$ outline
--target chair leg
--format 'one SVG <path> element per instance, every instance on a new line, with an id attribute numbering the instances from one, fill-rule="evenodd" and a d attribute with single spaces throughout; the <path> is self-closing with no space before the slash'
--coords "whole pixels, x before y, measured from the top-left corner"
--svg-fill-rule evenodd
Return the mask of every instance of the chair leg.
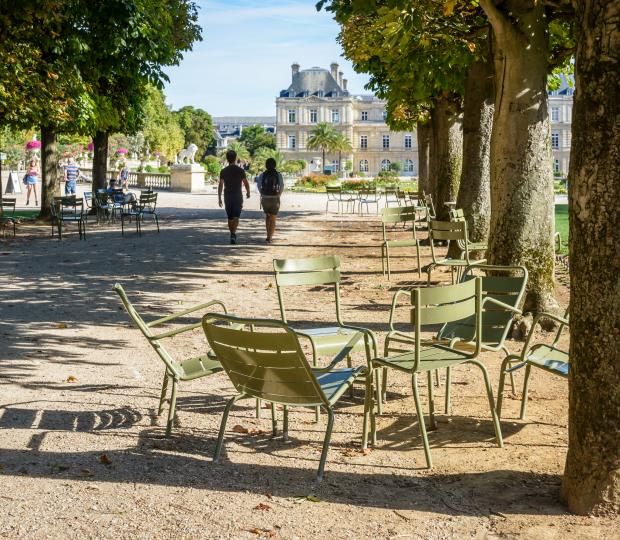
<path id="1" fill-rule="evenodd" d="M 387 269 L 388 281 L 392 280 L 391 279 L 390 268 L 390 259 L 389 248 L 389 244 L 386 243 L 385 250 L 386 248 L 386 261 Z"/>
<path id="2" fill-rule="evenodd" d="M 166 430 L 166 437 L 170 437 L 176 410 L 177 379 L 173 378 L 172 381 L 172 388 L 170 400 L 169 411 Z"/>
<path id="3" fill-rule="evenodd" d="M 420 248 L 419 243 L 417 243 L 416 246 L 417 255 L 418 273 L 418 278 L 421 279 L 421 275 L 422 275 L 421 271 L 421 267 Z"/>
<path id="4" fill-rule="evenodd" d="M 435 386 L 439 387 L 440 385 L 439 370 L 434 370 L 435 378 Z"/>
<path id="5" fill-rule="evenodd" d="M 277 436 L 277 420 L 278 422 L 277 415 L 277 411 L 276 404 L 272 402 L 271 404 L 272 422 L 272 436 L 275 437 Z"/>
<path id="6" fill-rule="evenodd" d="M 330 406 L 327 410 L 328 418 L 328 422 L 321 455 L 317 477 L 317 481 L 321 481 L 323 479 L 324 469 L 330 442 L 334 421 L 334 413 Z"/>
<path id="7" fill-rule="evenodd" d="M 445 405 L 444 410 L 445 414 L 450 414 L 451 404 L 451 368 L 447 366 L 446 371 L 446 380 L 445 401 Z"/>
<path id="8" fill-rule="evenodd" d="M 384 277 L 386 272 L 385 265 L 385 248 L 383 244 L 381 246 L 381 256 L 382 270 L 382 274 Z"/>
<path id="9" fill-rule="evenodd" d="M 387 367 L 383 367 L 383 372 L 381 376 L 381 397 L 384 402 L 387 402 L 387 387 L 388 371 Z"/>
<path id="10" fill-rule="evenodd" d="M 230 399 L 227 403 L 224 410 L 219 432 L 218 439 L 214 455 L 213 462 L 216 463 L 219 461 L 220 454 L 222 449 L 226 426 L 229 414 L 232 407 L 235 403 L 237 401 L 245 396 L 245 394 L 239 394 Z"/>
<path id="11" fill-rule="evenodd" d="M 428 469 L 432 468 L 432 462 L 424 418 L 418 391 L 417 373 L 412 373 L 412 386 L 417 415 L 421 433 L 427 466 Z"/>
<path id="12" fill-rule="evenodd" d="M 153 214 L 155 218 L 157 229 L 158 234 L 160 231 L 160 229 L 157 215 L 158 214 L 154 213 Z"/>
<path id="13" fill-rule="evenodd" d="M 164 374 L 161 393 L 157 416 L 161 415 L 163 411 L 164 404 L 166 401 L 166 396 L 168 385 L 169 376 L 167 370 L 166 370 Z"/>
<path id="14" fill-rule="evenodd" d="M 257 419 L 261 419 L 261 413 L 262 401 L 260 398 L 256 398 L 256 405 L 255 403 L 256 411 L 256 417 Z"/>
<path id="15" fill-rule="evenodd" d="M 427 374 L 428 392 L 429 419 L 429 428 L 432 430 L 437 430 L 437 425 L 435 420 L 434 411 L 434 392 L 432 378 L 432 372 L 428 370 Z M 437 377 L 438 370 L 434 370 Z"/>
<path id="16" fill-rule="evenodd" d="M 476 365 L 481 369 L 486 387 L 488 399 L 492 417 L 492 419 L 498 447 L 503 448 L 503 441 L 500 423 L 499 422 L 499 418 L 495 406 L 495 402 L 491 385 L 489 379 L 487 371 L 483 364 L 477 361 L 469 361 Z"/>
<path id="17" fill-rule="evenodd" d="M 288 416 L 289 413 L 287 405 L 284 405 L 283 410 L 283 439 L 286 443 L 287 442 L 289 438 L 288 433 L 289 429 Z"/>
<path id="18" fill-rule="evenodd" d="M 362 434 L 362 450 L 366 449 L 368 445 L 368 432 L 370 416 L 370 408 L 373 407 L 372 400 L 374 391 L 373 386 L 373 374 L 374 370 L 371 366 L 366 376 L 366 383 L 364 401 L 363 429 Z"/>
<path id="19" fill-rule="evenodd" d="M 529 378 L 531 371 L 531 366 L 529 363 L 526 367 L 526 372 L 525 372 L 523 388 L 520 415 L 520 419 L 524 419 L 526 414 L 528 395 Z"/>

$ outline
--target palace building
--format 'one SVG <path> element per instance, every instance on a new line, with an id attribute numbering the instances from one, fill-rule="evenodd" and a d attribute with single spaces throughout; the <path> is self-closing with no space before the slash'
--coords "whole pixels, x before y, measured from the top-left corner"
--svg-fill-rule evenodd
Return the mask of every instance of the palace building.
<path id="1" fill-rule="evenodd" d="M 301 70 L 299 64 L 292 64 L 292 80 L 288 89 L 281 91 L 276 101 L 276 125 L 277 147 L 287 159 L 302 159 L 309 163 L 309 172 L 320 172 L 322 168 L 335 173 L 342 169 L 347 162 L 351 163 L 353 173 L 374 176 L 380 171 L 390 169 L 391 164 L 397 162 L 400 166 L 399 174 L 403 176 L 418 176 L 418 157 L 416 131 L 398 132 L 390 130 L 386 123 L 386 102 L 371 95 L 351 95 L 347 88 L 347 82 L 337 63 L 332 63 L 329 70 L 317 67 Z M 321 164 L 322 154 L 321 150 L 308 150 L 307 141 L 316 125 L 325 122 L 332 124 L 336 130 L 346 135 L 353 150 L 342 154 L 342 164 L 337 153 L 326 153 L 326 163 Z"/>

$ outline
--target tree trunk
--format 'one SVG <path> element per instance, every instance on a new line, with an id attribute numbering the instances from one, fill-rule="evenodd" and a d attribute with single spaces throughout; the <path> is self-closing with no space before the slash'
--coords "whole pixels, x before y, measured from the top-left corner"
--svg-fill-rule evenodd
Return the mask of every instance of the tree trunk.
<path id="1" fill-rule="evenodd" d="M 422 198 L 424 192 L 429 193 L 429 177 L 430 153 L 431 129 L 430 122 L 417 123 L 418 153 L 418 158 L 419 164 L 418 169 L 418 198 Z"/>
<path id="2" fill-rule="evenodd" d="M 494 72 L 492 60 L 485 61 L 477 61 L 468 68 L 464 99 L 463 132 L 463 164 L 457 201 L 457 208 L 463 209 L 467 224 L 469 238 L 475 242 L 485 242 L 488 238 L 491 211 L 490 190 L 490 149 L 494 104 L 494 86 L 493 82 Z"/>
<path id="3" fill-rule="evenodd" d="M 41 196 L 41 209 L 39 217 L 42 219 L 48 219 L 51 215 L 51 206 L 53 202 L 53 198 L 60 195 L 60 183 L 58 173 L 57 133 L 54 128 L 47 126 L 41 126 L 41 167 L 42 173 Z"/>
<path id="4" fill-rule="evenodd" d="M 459 97 L 451 95 L 438 98 L 435 102 L 431 114 L 432 137 L 430 154 L 431 158 L 430 168 L 431 186 L 435 187 L 432 193 L 438 220 L 449 220 L 449 208 L 444 204 L 448 201 L 456 201 L 458 192 L 462 166 L 463 145 L 462 132 L 462 117 Z"/>
<path id="5" fill-rule="evenodd" d="M 562 493 L 571 511 L 581 514 L 618 514 L 620 510 L 620 328 L 618 313 L 620 302 L 620 213 L 617 208 L 620 197 L 620 96 L 618 90 L 620 75 L 620 7 L 615 0 L 575 0 L 577 22 L 576 26 L 577 48 L 575 69 L 576 87 L 573 111 L 573 131 L 569 175 L 569 245 L 571 289 L 570 311 L 569 443 Z"/>
<path id="6" fill-rule="evenodd" d="M 489 258 L 490 263 L 502 265 L 523 265 L 530 271 L 524 310 L 543 311 L 557 307 L 554 297 L 554 199 L 550 144 L 547 86 L 548 54 L 547 22 L 544 3 L 527 0 L 509 0 L 501 5 L 501 11 L 492 0 L 481 0 L 480 4 L 487 14 L 494 30 L 497 46 L 495 54 L 496 89 L 495 108 L 491 145 L 491 212 Z"/>
<path id="7" fill-rule="evenodd" d="M 98 131 L 93 138 L 93 154 L 92 177 L 92 191 L 94 192 L 98 189 L 105 189 L 107 186 L 107 177 L 108 147 L 108 132 Z"/>

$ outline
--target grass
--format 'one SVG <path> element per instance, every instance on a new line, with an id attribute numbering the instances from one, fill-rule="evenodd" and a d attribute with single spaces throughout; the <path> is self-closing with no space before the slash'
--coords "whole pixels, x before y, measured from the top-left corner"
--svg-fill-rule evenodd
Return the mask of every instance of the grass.
<path id="1" fill-rule="evenodd" d="M 560 233 L 562 245 L 560 253 L 564 254 L 568 253 L 568 237 L 569 233 L 568 210 L 568 204 L 555 204 L 555 228 L 556 232 Z"/>

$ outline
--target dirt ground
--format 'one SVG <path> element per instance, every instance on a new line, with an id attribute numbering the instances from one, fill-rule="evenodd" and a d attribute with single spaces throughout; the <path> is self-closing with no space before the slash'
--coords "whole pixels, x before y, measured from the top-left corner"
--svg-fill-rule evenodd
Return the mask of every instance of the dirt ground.
<path id="1" fill-rule="evenodd" d="M 374 330 L 381 345 L 387 328 L 390 300 L 396 287 L 418 284 L 414 253 L 395 258 L 391 283 L 381 276 L 378 217 L 325 214 L 322 196 L 286 195 L 274 245 L 265 244 L 262 218 L 255 195 L 246 207 L 236 246 L 229 246 L 222 213 L 212 193 L 198 195 L 160 194 L 161 234 L 149 223 L 140 239 L 132 229 L 122 238 L 119 225 L 90 227 L 85 242 L 71 228 L 61 242 L 49 237 L 49 227 L 20 225 L 17 240 L 0 240 L 0 537 L 31 539 L 54 538 L 390 538 L 620 538 L 618 521 L 569 515 L 558 496 L 567 445 L 567 382 L 538 371 L 532 375 L 527 420 L 518 420 L 520 392 L 506 395 L 502 424 L 505 448 L 496 447 L 481 375 L 471 366 L 453 370 L 453 416 L 438 415 L 438 430 L 428 433 L 435 467 L 427 471 L 408 378 L 391 373 L 385 414 L 377 418 L 378 446 L 368 453 L 360 452 L 364 387 L 357 385 L 354 398 L 345 397 L 339 406 L 324 482 L 314 481 L 326 422 L 315 423 L 312 410 L 292 410 L 289 442 L 271 438 L 268 410 L 258 420 L 250 400 L 234 407 L 225 441 L 226 456 L 218 465 L 211 462 L 223 406 L 233 390 L 224 373 L 180 385 L 176 426 L 171 439 L 164 439 L 165 417 L 155 417 L 163 366 L 138 330 L 132 326 L 111 286 L 121 282 L 139 311 L 151 319 L 214 298 L 224 301 L 233 314 L 276 318 L 279 314 L 271 260 L 335 253 L 341 257 L 344 274 L 342 292 L 345 321 Z M 301 325 L 333 320 L 333 305 L 327 291 L 288 291 L 289 319 Z M 205 338 L 199 329 L 191 335 L 167 343 L 177 356 L 198 355 L 206 350 Z M 483 357 L 496 391 L 501 355 L 487 352 Z M 557 294 L 564 305 L 569 296 L 560 282 Z M 437 403 L 441 405 L 445 384 L 436 389 Z M 449 281 L 449 273 L 435 272 L 436 279 Z M 429 248 L 424 247 L 422 264 L 429 262 Z M 521 343 L 509 341 L 510 350 L 519 351 Z"/>

